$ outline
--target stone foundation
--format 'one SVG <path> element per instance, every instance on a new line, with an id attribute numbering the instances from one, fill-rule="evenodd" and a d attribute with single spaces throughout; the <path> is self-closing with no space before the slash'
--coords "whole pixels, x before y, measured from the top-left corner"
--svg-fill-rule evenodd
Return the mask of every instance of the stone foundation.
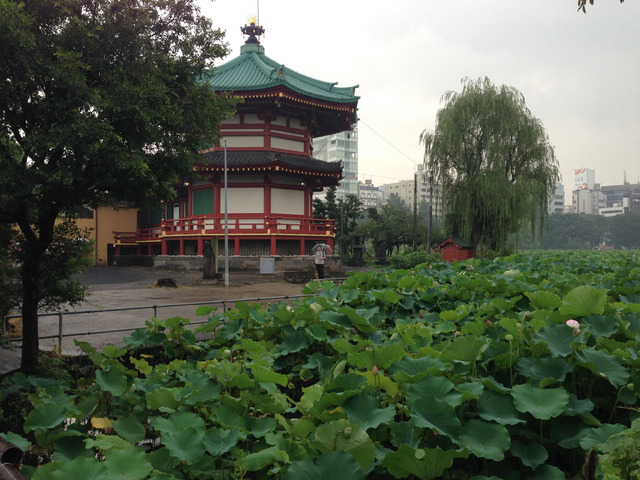
<path id="1" fill-rule="evenodd" d="M 314 278 L 315 268 L 313 257 L 309 256 L 275 256 L 271 257 L 255 256 L 231 256 L 229 260 L 229 272 L 261 275 L 261 259 L 269 258 L 274 260 L 273 275 L 293 282 L 298 281 L 302 282 Z M 153 256 L 153 267 L 160 270 L 179 271 L 203 271 L 204 265 L 204 256 Z M 325 265 L 325 277 L 336 277 L 341 275 L 341 256 L 326 256 Z M 218 273 L 224 273 L 224 256 L 219 256 L 218 261 Z"/>

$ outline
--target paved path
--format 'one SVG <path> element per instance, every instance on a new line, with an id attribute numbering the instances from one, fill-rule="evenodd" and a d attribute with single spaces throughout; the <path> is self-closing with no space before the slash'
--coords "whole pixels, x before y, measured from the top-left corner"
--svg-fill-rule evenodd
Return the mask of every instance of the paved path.
<path id="1" fill-rule="evenodd" d="M 228 287 L 222 282 L 203 280 L 201 272 L 171 272 L 142 267 L 94 267 L 80 276 L 89 286 L 89 294 L 81 305 L 67 310 L 89 312 L 63 316 L 63 334 L 140 327 L 153 316 L 153 309 L 116 312 L 100 312 L 104 309 L 188 303 L 206 304 L 219 300 L 231 300 L 247 298 L 262 298 L 300 295 L 304 284 L 294 284 L 263 275 L 230 274 Z M 90 343 L 99 350 L 107 344 L 122 345 L 122 338 L 130 332 L 115 332 L 88 337 L 84 336 L 63 337 L 62 350 L 63 354 L 76 354 L 80 352 L 73 342 L 74 338 Z M 20 366 L 21 349 L 1 347 L 0 352 L 0 376 L 15 370 Z M 178 315 L 193 320 L 199 319 L 195 314 L 198 305 L 189 306 L 158 308 L 158 318 L 165 319 Z M 58 315 L 41 317 L 39 326 L 40 336 L 58 335 Z M 161 278 L 171 278 L 177 281 L 177 288 L 165 287 L 155 287 L 154 283 Z M 56 348 L 58 338 L 40 340 L 41 348 Z"/>

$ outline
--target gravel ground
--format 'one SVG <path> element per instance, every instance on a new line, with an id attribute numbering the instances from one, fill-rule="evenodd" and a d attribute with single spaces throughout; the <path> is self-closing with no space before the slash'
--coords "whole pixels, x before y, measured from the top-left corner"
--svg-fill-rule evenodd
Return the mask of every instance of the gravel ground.
<path id="1" fill-rule="evenodd" d="M 63 326 L 62 353 L 72 355 L 79 354 L 80 350 L 74 345 L 74 339 L 88 342 L 100 350 L 106 345 L 123 345 L 123 338 L 131 332 L 96 333 L 111 330 L 141 327 L 156 314 L 158 319 L 166 319 L 177 315 L 193 320 L 203 320 L 194 313 L 199 305 L 210 305 L 222 308 L 221 301 L 229 301 L 227 306 L 233 306 L 238 299 L 250 299 L 264 303 L 273 303 L 277 301 L 274 297 L 290 297 L 300 295 L 304 284 L 287 283 L 272 276 L 239 274 L 229 273 L 229 287 L 222 281 L 202 279 L 202 272 L 180 272 L 156 270 L 148 267 L 93 267 L 79 276 L 89 286 L 86 300 L 76 307 L 63 309 Z M 41 316 L 39 322 L 39 336 L 56 336 L 49 339 L 41 339 L 40 346 L 44 349 L 57 348 L 59 327 L 58 316 Z M 0 376 L 18 368 L 20 363 L 20 347 L 14 346 L 0 346 Z M 153 286 L 160 278 L 173 278 L 176 282 L 177 288 Z M 191 303 L 186 306 L 168 306 L 185 303 Z M 123 309 L 118 311 L 107 311 L 111 309 Z M 137 310 L 123 310 L 131 307 Z"/>

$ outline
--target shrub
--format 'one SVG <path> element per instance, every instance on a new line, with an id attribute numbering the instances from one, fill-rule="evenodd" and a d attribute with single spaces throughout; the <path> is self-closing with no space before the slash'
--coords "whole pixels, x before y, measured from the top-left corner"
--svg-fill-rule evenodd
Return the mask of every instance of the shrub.
<path id="1" fill-rule="evenodd" d="M 392 267 L 398 269 L 411 269 L 418 265 L 426 263 L 438 263 L 442 261 L 441 255 L 437 253 L 427 253 L 426 250 L 418 250 L 416 251 L 406 251 L 393 256 L 390 260 Z"/>

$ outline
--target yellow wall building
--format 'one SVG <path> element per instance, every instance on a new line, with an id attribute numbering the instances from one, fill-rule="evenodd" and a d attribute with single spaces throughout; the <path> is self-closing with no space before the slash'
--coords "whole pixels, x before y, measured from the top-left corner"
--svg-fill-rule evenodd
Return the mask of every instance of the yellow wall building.
<path id="1" fill-rule="evenodd" d="M 96 265 L 108 265 L 109 256 L 113 253 L 114 243 L 114 231 L 131 232 L 135 236 L 137 225 L 137 209 L 133 209 L 124 207 L 116 207 L 106 206 L 93 209 L 93 218 L 81 218 L 76 221 L 79 228 L 83 230 L 88 230 L 88 238 L 95 242 L 94 260 Z"/>

